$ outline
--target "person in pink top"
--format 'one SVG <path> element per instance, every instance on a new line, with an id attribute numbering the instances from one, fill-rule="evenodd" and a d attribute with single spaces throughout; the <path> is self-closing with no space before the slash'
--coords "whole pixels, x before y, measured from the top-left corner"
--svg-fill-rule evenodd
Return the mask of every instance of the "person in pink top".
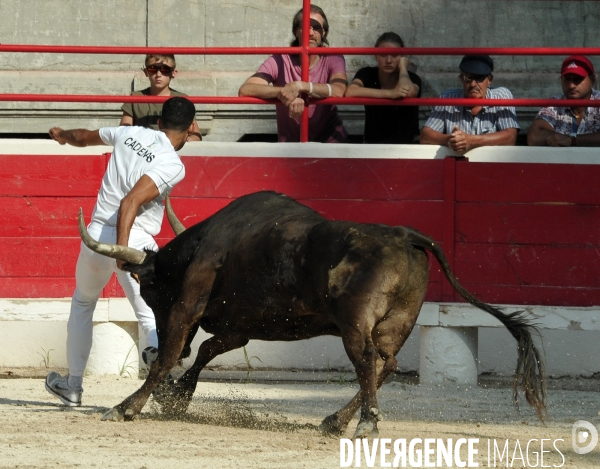
<path id="1" fill-rule="evenodd" d="M 301 81 L 300 56 L 284 54 L 269 57 L 260 67 L 256 73 L 246 80 L 239 90 L 239 96 L 267 99 L 277 99 L 282 102 L 276 106 L 278 137 L 279 142 L 300 142 L 300 118 L 305 106 L 305 95 L 316 98 L 343 97 L 348 83 L 344 57 L 340 55 L 310 55 L 309 82 Z M 320 105 L 310 104 L 309 109 L 309 141 L 326 143 L 343 143 L 347 141 L 348 134 L 339 115 L 337 107 L 332 105 Z M 310 47 L 324 47 L 328 44 L 327 37 L 329 27 L 326 15 L 320 7 L 311 4 L 310 15 Z M 294 17 L 292 29 L 295 39 L 290 46 L 299 46 L 302 33 L 302 9 Z"/>

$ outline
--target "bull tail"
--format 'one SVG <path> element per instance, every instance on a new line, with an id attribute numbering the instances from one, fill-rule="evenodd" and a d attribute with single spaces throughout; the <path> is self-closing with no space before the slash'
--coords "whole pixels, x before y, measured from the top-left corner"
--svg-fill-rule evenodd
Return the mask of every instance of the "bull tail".
<path id="1" fill-rule="evenodd" d="M 539 333 L 536 327 L 527 321 L 522 310 L 507 315 L 495 307 L 479 300 L 461 286 L 451 270 L 444 252 L 433 240 L 415 230 L 409 230 L 408 240 L 413 246 L 427 250 L 434 255 L 451 285 L 469 303 L 490 314 L 502 323 L 516 340 L 518 345 L 518 360 L 513 385 L 513 396 L 514 402 L 518 409 L 518 389 L 521 388 L 527 401 L 537 412 L 539 419 L 543 422 L 547 412 L 545 402 L 546 387 L 545 378 L 545 367 L 543 359 L 532 338 L 532 332 Z"/>

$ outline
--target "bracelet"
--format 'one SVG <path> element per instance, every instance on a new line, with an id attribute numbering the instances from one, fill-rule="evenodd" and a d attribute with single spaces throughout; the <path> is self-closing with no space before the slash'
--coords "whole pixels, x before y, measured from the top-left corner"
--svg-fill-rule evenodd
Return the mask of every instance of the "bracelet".
<path id="1" fill-rule="evenodd" d="M 331 97 L 332 95 L 332 89 L 331 85 L 327 83 L 326 85 L 328 88 L 328 94 L 329 92 L 328 96 Z"/>
<path id="2" fill-rule="evenodd" d="M 313 91 L 313 86 L 312 82 L 309 82 L 309 95 L 312 95 Z"/>

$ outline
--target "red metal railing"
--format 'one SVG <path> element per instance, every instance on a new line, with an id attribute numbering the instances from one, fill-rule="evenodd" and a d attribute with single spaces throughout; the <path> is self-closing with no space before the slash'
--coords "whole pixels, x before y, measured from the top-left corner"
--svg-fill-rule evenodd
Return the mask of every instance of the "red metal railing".
<path id="1" fill-rule="evenodd" d="M 310 19 L 310 0 L 303 0 L 303 31 L 300 47 L 129 47 L 95 46 L 64 46 L 9 44 L 0 44 L 0 52 L 29 53 L 96 54 L 160 54 L 169 53 L 181 55 L 252 55 L 297 54 L 301 56 L 302 81 L 309 81 L 309 59 L 311 55 L 375 55 L 379 54 L 432 55 L 440 56 L 476 54 L 521 56 L 526 55 L 560 56 L 573 55 L 600 55 L 600 48 L 585 48 L 581 47 L 565 48 L 541 48 L 537 47 L 511 48 L 389 48 L 361 47 L 345 48 L 337 47 L 309 47 Z M 595 100 L 507 99 L 428 98 L 409 98 L 398 100 L 367 98 L 326 98 L 322 99 L 306 98 L 312 104 L 349 105 L 441 106 L 439 105 L 470 106 L 478 105 L 528 107 L 558 106 L 565 107 L 575 106 L 600 107 L 600 100 Z M 165 101 L 169 97 L 148 96 L 90 95 L 42 94 L 0 94 L 0 101 L 37 102 L 74 102 L 123 103 L 128 102 L 159 103 Z M 269 100 L 247 97 L 215 96 L 188 96 L 192 102 L 198 104 L 278 104 L 279 100 Z M 301 120 L 300 142 L 308 142 L 308 107 L 305 107 Z"/>

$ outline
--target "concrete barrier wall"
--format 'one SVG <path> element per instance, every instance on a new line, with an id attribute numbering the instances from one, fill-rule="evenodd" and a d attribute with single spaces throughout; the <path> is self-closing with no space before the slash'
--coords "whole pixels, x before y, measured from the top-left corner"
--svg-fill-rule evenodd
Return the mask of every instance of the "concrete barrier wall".
<path id="1" fill-rule="evenodd" d="M 0 299 L 0 367 L 67 367 L 65 346 L 70 299 L 42 299 L 20 300 Z M 588 377 L 600 372 L 600 340 L 600 307 L 570 308 L 528 307 L 540 327 L 548 374 L 552 376 L 581 376 Z M 416 327 L 398 355 L 398 371 L 419 371 L 421 326 L 431 326 L 438 323 L 434 316 L 442 314 L 447 327 L 455 328 L 481 321 L 487 327 L 479 327 L 477 372 L 510 375 L 514 372 L 517 357 L 515 341 L 509 333 L 483 313 L 473 312 L 469 306 L 425 303 Z M 120 374 L 126 376 L 136 376 L 140 362 L 139 353 L 146 345 L 139 342 L 137 322 L 126 298 L 100 299 L 94 316 L 93 346 L 85 374 Z M 338 337 L 325 336 L 296 342 L 278 342 L 250 341 L 246 348 L 252 367 L 259 368 L 314 370 L 351 370 L 352 366 Z M 215 358 L 209 365 L 247 369 L 247 364 L 242 349 L 237 349 Z M 200 330 L 194 339 L 191 356 L 183 362 L 185 367 L 191 366 L 200 344 L 211 336 Z M 506 306 L 506 312 L 525 308 L 517 306 Z"/>
<path id="2" fill-rule="evenodd" d="M 69 306 L 69 299 L 15 298 L 5 297 L 0 304 L 0 366 L 39 366 L 44 363 L 45 352 L 50 351 L 51 365 L 66 366 L 64 347 Z M 598 338 L 599 307 L 594 303 L 584 308 L 568 307 L 557 308 L 551 304 L 541 307 L 529 304 L 537 319 L 552 314 L 558 323 L 546 322 L 542 334 L 550 375 L 589 375 L 600 372 L 600 342 Z M 185 146 L 182 152 L 184 157 L 221 158 L 224 168 L 241 157 L 270 158 L 278 157 L 307 159 L 322 154 L 326 148 L 328 157 L 348 160 L 344 166 L 339 165 L 337 171 L 353 166 L 352 161 L 364 163 L 364 158 L 376 154 L 379 160 L 436 160 L 448 154 L 447 149 L 433 146 L 388 146 L 300 144 L 245 144 L 199 143 Z M 88 373 L 133 373 L 137 366 L 137 348 L 142 349 L 133 314 L 125 299 L 112 297 L 101 300 L 94 319 L 94 343 Z M 596 170 L 597 149 L 495 148 L 476 149 L 468 154 L 470 164 L 495 162 L 496 167 L 487 166 L 492 175 L 511 165 L 517 165 L 524 170 L 547 165 L 563 168 L 563 177 L 580 174 L 582 181 Z M 252 341 L 248 346 L 248 354 L 259 358 L 252 361 L 253 366 L 312 369 L 344 369 L 350 366 L 339 338 L 322 337 L 305 341 L 288 343 Z M 60 146 L 54 142 L 15 141 L 6 141 L 0 151 L 8 165 L 2 169 L 0 181 L 4 189 L 17 187 L 14 174 L 20 155 L 44 155 L 48 158 L 66 157 L 70 155 L 99 155 L 111 149 L 99 147 L 80 149 Z M 482 323 L 479 334 L 479 372 L 511 373 L 515 367 L 516 353 L 514 341 L 504 329 L 499 329 L 493 324 Z M 217 195 L 227 180 L 194 171 L 185 179 L 189 190 L 202 192 L 208 189 Z M 419 365 L 419 328 L 416 329 L 399 355 L 399 370 L 417 370 Z M 594 226 L 597 203 L 579 203 L 580 209 L 572 202 L 566 207 L 575 207 L 578 223 L 586 224 L 585 230 L 575 229 L 576 235 Z M 213 365 L 244 366 L 243 352 L 236 350 L 217 358 Z M 428 304 L 419 319 L 419 325 L 437 324 L 430 318 L 441 310 L 438 302 Z M 535 184 L 548 182 L 532 180 L 530 186 L 510 189 L 525 194 L 535 192 Z M 540 229 L 540 220 L 532 219 L 529 223 L 536 235 L 553 236 Z M 266 181 L 251 184 L 280 184 L 281 180 L 264 175 Z M 453 327 L 462 327 L 460 310 L 454 321 L 445 325 Z M 195 340 L 195 347 L 208 336 L 201 332 Z M 7 203 L 3 203 L 4 218 L 15 215 L 6 212 Z M 596 254 L 592 253 L 588 266 L 593 266 Z M 74 214 L 66 219 L 65 224 L 71 224 Z M 545 203 L 560 208 L 566 204 Z M 587 194 L 589 190 L 580 186 L 581 192 Z M 34 225 L 27 225 L 26 230 L 35 229 Z M 184 221 L 189 224 L 196 214 Z M 62 223 L 54 223 L 57 230 Z M 569 275 L 578 269 L 569 269 Z M 462 237 L 474 234 L 465 232 Z M 6 155 L 15 155 L 12 160 Z M 489 194 L 489 189 L 480 194 Z M 224 171 L 230 175 L 236 172 Z"/>
<path id="3" fill-rule="evenodd" d="M 287 46 L 292 39 L 291 20 L 303 3 L 298 0 L 233 0 L 226 3 L 182 0 L 90 0 L 85 2 L 24 0 L 3 0 L 0 43 L 70 45 L 207 47 L 218 46 Z M 321 0 L 316 3 L 326 11 L 330 25 L 329 41 L 333 47 L 372 46 L 381 33 L 391 30 L 400 34 L 408 47 L 596 47 L 600 42 L 600 4 L 594 1 L 515 0 L 419 0 Z M 0 76 L 4 93 L 59 93 L 124 95 L 148 85 L 142 73 L 143 57 L 130 55 L 42 54 L 1 53 Z M 14 103 L 0 102 L 0 127 L 3 133 L 40 133 L 55 125 L 93 128 L 117 123 L 121 114 L 120 106 L 114 104 Z M 177 61 L 180 74 L 174 82 L 173 87 L 191 95 L 236 96 L 240 84 L 255 71 L 266 56 L 180 56 Z M 516 97 L 547 97 L 560 92 L 558 76 L 561 57 L 496 56 L 495 85 L 509 87 Z M 233 141 L 247 133 L 275 133 L 274 112 L 272 106 L 230 106 L 198 105 L 199 123 L 208 140 Z M 434 97 L 447 87 L 457 87 L 457 57 L 420 56 L 411 58 L 423 80 L 423 96 Z M 344 106 L 341 113 L 351 134 L 363 134 L 362 107 Z M 372 57 L 347 56 L 350 79 L 359 67 L 376 64 Z M 519 109 L 519 119 L 526 129 L 536 109 Z"/>

